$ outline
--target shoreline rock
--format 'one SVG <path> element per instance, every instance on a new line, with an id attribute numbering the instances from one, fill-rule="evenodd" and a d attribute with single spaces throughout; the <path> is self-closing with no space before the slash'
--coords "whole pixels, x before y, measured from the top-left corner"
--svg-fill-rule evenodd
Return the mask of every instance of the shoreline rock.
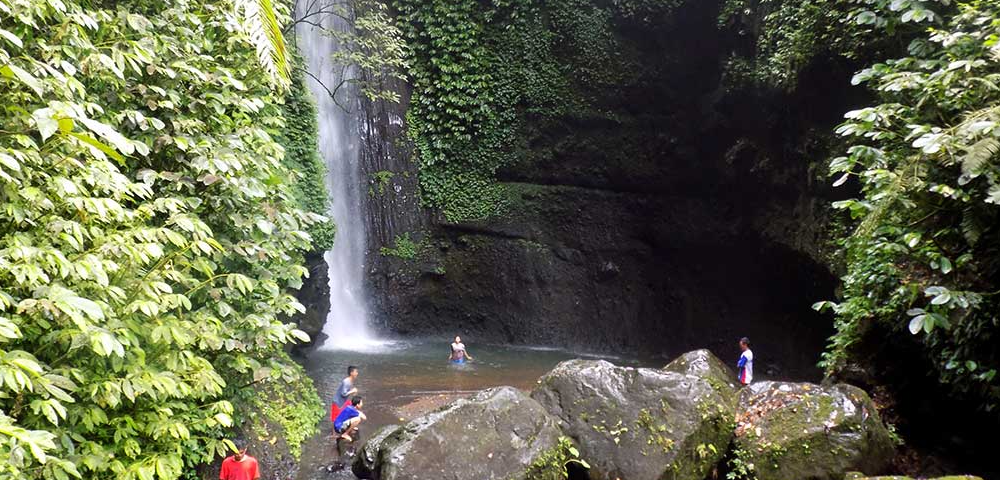
<path id="1" fill-rule="evenodd" d="M 591 479 L 659 480 L 703 480 L 724 455 L 732 433 L 732 422 L 735 415 L 735 393 L 702 377 L 657 369 L 619 367 L 602 360 L 570 360 L 561 363 L 541 379 L 540 384 L 531 395 L 560 420 L 560 428 L 579 445 L 581 457 L 591 465 Z"/>
<path id="2" fill-rule="evenodd" d="M 555 448 L 561 435 L 555 420 L 534 400 L 513 387 L 497 387 L 482 391 L 468 398 L 460 399 L 441 409 L 417 418 L 406 424 L 389 432 L 381 431 L 362 447 L 363 454 L 357 457 L 352 469 L 374 480 L 438 480 L 445 477 L 451 480 L 531 480 L 525 478 L 526 471 L 539 457 Z"/>
<path id="3" fill-rule="evenodd" d="M 874 473 L 882 473 L 891 460 L 895 448 L 888 431 L 880 419 L 874 404 L 865 392 L 858 388 L 844 384 L 822 386 L 814 384 L 765 381 L 748 386 L 740 392 L 739 415 L 735 432 L 734 447 L 743 460 L 754 465 L 758 480 L 814 479 L 821 480 L 841 480 L 847 472 L 857 470 Z"/>
<path id="4" fill-rule="evenodd" d="M 602 360 L 567 360 L 543 376 L 530 396 L 512 387 L 495 387 L 455 401 L 400 426 L 391 425 L 376 432 L 360 449 L 351 469 L 359 478 L 377 480 L 528 480 L 527 471 L 553 458 L 582 460 L 590 464 L 590 480 L 703 480 L 726 466 L 720 464 L 728 456 L 752 465 L 757 480 L 844 480 L 848 472 L 883 473 L 893 455 L 894 445 L 869 396 L 862 390 L 846 384 L 828 385 L 765 381 L 737 389 L 733 372 L 708 350 L 697 350 L 683 354 L 661 369 L 621 367 Z M 848 477 L 852 480 L 912 480 L 905 477 Z M 983 480 L 959 476 L 940 480 Z"/>
<path id="5" fill-rule="evenodd" d="M 402 427 L 393 424 L 382 427 L 367 439 L 358 451 L 356 456 L 351 466 L 351 470 L 357 478 L 369 480 L 375 479 L 377 465 L 383 461 L 380 455 L 384 441 Z"/>

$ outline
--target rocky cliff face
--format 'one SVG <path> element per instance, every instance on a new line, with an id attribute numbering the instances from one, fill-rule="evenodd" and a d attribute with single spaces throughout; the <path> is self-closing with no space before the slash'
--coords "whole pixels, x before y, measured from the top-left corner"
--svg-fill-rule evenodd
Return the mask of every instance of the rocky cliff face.
<path id="1" fill-rule="evenodd" d="M 843 90 L 849 72 L 822 65 L 804 73 L 798 93 L 739 91 L 725 86 L 724 64 L 735 47 L 717 25 L 719 3 L 690 1 L 651 21 L 606 16 L 608 28 L 633 68 L 616 87 L 585 91 L 595 107 L 609 113 L 603 121 L 570 117 L 542 120 L 523 113 L 525 145 L 520 161 L 498 173 L 510 193 L 505 215 L 481 221 L 453 223 L 419 205 L 416 167 L 405 139 L 406 85 L 397 86 L 405 98 L 401 104 L 368 103 L 363 159 L 370 174 L 370 279 L 378 322 L 384 330 L 412 335 L 464 335 L 474 342 L 540 343 L 589 349 L 670 356 L 706 344 L 720 355 L 731 355 L 737 338 L 745 335 L 756 341 L 759 371 L 806 377 L 819 375 L 814 366 L 826 337 L 832 332 L 829 320 L 811 311 L 812 302 L 832 297 L 835 279 L 825 266 L 825 207 L 831 196 L 813 165 L 827 155 L 823 140 L 851 99 Z M 569 73 L 580 54 L 570 45 L 555 45 L 556 58 Z M 597 1 L 590 8 L 611 8 Z"/>
<path id="2" fill-rule="evenodd" d="M 294 316 L 293 321 L 298 324 L 298 328 L 310 335 L 311 342 L 307 344 L 297 344 L 296 348 L 308 347 L 314 345 L 321 344 L 325 338 L 323 328 L 327 315 L 330 310 L 329 269 L 322 252 L 311 252 L 306 255 L 305 264 L 309 271 L 309 277 L 303 280 L 303 284 L 296 295 L 299 300 L 305 307 L 305 312 Z"/>

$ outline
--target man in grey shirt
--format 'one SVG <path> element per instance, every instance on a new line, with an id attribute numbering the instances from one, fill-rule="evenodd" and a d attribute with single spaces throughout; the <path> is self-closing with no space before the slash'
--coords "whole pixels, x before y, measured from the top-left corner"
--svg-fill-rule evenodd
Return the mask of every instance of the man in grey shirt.
<path id="1" fill-rule="evenodd" d="M 354 383 L 359 373 L 357 366 L 348 366 L 348 376 L 343 379 L 336 392 L 334 400 L 338 408 L 343 408 L 350 398 L 359 391 L 354 387 Z"/>
<path id="2" fill-rule="evenodd" d="M 334 394 L 333 401 L 330 410 L 330 416 L 331 422 L 334 422 L 342 409 L 346 406 L 350 398 L 359 391 L 354 386 L 354 382 L 358 375 L 358 367 L 354 366 L 348 366 L 348 376 L 344 378 Z"/>

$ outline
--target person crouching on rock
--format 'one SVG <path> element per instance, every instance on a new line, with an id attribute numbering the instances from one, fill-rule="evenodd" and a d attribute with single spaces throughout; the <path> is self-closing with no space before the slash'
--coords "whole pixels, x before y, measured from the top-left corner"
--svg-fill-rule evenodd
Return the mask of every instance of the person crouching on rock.
<path id="1" fill-rule="evenodd" d="M 466 348 L 462 342 L 460 336 L 456 336 L 452 345 L 451 343 L 451 352 L 449 356 L 449 360 L 454 363 L 459 364 L 465 363 L 465 359 L 473 360 L 473 358 L 466 350 Z"/>
<path id="2" fill-rule="evenodd" d="M 353 442 L 352 436 L 357 431 L 359 424 L 367 419 L 366 415 L 362 412 L 363 408 L 363 400 L 361 396 L 357 395 L 351 399 L 351 402 L 344 407 L 334 421 L 334 431 L 338 434 L 340 439 L 343 439 L 349 442 Z"/>

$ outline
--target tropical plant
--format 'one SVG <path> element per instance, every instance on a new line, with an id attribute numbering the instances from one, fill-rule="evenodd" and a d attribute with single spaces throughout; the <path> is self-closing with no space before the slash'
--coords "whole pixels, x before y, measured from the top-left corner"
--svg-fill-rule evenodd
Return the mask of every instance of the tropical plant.
<path id="1" fill-rule="evenodd" d="M 721 27 L 729 27 L 744 39 L 738 48 L 741 52 L 729 60 L 728 69 L 731 84 L 749 83 L 758 88 L 775 87 L 792 90 L 799 84 L 799 72 L 816 60 L 839 60 L 855 65 L 864 65 L 900 53 L 900 46 L 921 32 L 927 23 L 941 20 L 935 9 L 945 11 L 948 0 L 727 0 L 719 19 Z"/>
<path id="2" fill-rule="evenodd" d="M 271 0 L 236 0 L 235 4 L 238 12 L 242 12 L 242 24 L 245 32 L 248 36 L 256 49 L 259 62 L 271 76 L 272 80 L 278 85 L 286 87 L 291 83 L 290 64 L 285 42 L 281 27 L 277 17 L 275 6 Z"/>
<path id="3" fill-rule="evenodd" d="M 300 252 L 311 244 L 305 229 L 324 218 L 297 209 L 281 161 L 282 149 L 271 137 L 284 126 L 270 72 L 259 69 L 252 44 L 230 3 L 210 0 L 98 2 L 37 0 L 0 0 L 0 231 L 0 478 L 172 479 L 227 450 L 226 429 L 243 417 L 232 400 L 250 395 L 249 384 L 293 380 L 301 370 L 284 355 L 281 345 L 308 337 L 278 319 L 304 309 L 287 290 L 305 275 Z"/>
<path id="4" fill-rule="evenodd" d="M 837 315 L 837 330 L 823 364 L 834 372 L 859 355 L 865 338 L 883 342 L 886 336 L 911 335 L 944 384 L 990 411 L 1000 403 L 1000 354 L 996 348 L 1000 323 L 997 311 L 1000 288 L 1000 253 L 997 249 L 1000 220 L 1000 4 L 978 0 L 957 4 L 954 13 L 921 13 L 921 20 L 932 23 L 926 36 L 909 43 L 909 56 L 875 65 L 856 74 L 854 84 L 867 83 L 878 93 L 880 104 L 849 112 L 838 132 L 853 143 L 845 156 L 834 159 L 830 166 L 838 186 L 855 177 L 861 184 L 861 197 L 834 204 L 848 212 L 855 223 L 854 231 L 843 240 L 846 256 L 843 302 L 820 302 L 816 308 L 832 307 Z M 897 5 L 898 0 L 873 16 L 903 15 L 902 20 L 916 20 L 916 14 Z"/>

